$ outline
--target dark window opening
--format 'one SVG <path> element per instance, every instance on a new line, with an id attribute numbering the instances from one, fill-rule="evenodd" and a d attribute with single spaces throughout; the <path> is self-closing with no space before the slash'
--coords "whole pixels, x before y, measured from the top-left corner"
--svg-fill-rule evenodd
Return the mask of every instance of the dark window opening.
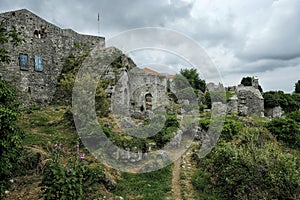
<path id="1" fill-rule="evenodd" d="M 39 30 L 37 28 L 34 32 L 34 36 L 37 38 L 46 38 L 47 34 L 46 32 L 46 28 L 43 26 L 41 26 Z"/>
<path id="2" fill-rule="evenodd" d="M 143 104 L 140 108 L 140 111 L 143 112 L 144 111 L 144 107 Z"/>

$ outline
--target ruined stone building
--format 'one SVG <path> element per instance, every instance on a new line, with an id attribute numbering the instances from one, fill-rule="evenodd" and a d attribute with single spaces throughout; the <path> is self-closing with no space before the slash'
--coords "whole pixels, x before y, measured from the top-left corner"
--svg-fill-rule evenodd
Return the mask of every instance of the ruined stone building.
<path id="1" fill-rule="evenodd" d="M 9 64 L 4 63 L 0 63 L 0 76 L 4 78 L 7 81 L 17 86 L 21 93 L 22 99 L 24 104 L 30 104 L 34 103 L 43 104 L 48 104 L 52 100 L 55 90 L 58 76 L 61 74 L 62 66 L 63 68 L 64 59 L 74 47 L 79 43 L 84 43 L 91 46 L 97 45 L 105 46 L 105 38 L 101 37 L 85 35 L 79 34 L 70 29 L 62 29 L 48 22 L 29 11 L 25 9 L 13 11 L 0 14 L 0 21 L 5 28 L 9 29 L 13 26 L 15 26 L 17 31 L 25 41 L 25 42 L 16 47 L 9 44 L 5 47 L 8 50 L 11 61 Z"/>
<path id="2" fill-rule="evenodd" d="M 163 110 L 165 106 L 169 104 L 167 93 L 167 77 L 164 76 L 152 70 L 146 68 L 142 69 L 136 67 L 127 72 L 125 69 L 114 89 L 112 109 L 114 114 L 123 114 L 128 115 L 131 113 L 142 113 L 147 110 Z"/>
<path id="3" fill-rule="evenodd" d="M 259 85 L 258 80 L 256 77 L 252 77 L 252 86 L 245 86 L 241 84 L 237 86 L 227 88 L 227 92 L 231 92 L 233 95 L 229 100 L 227 104 L 228 108 L 227 109 L 228 113 L 237 113 L 241 116 L 248 116 L 253 115 L 260 116 L 264 116 L 264 99 L 260 91 L 259 90 Z"/>

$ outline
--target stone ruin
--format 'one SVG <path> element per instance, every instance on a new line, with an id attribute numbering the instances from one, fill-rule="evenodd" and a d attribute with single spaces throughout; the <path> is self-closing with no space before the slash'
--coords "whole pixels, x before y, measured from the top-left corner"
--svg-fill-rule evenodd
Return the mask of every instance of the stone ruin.
<path id="1" fill-rule="evenodd" d="M 237 89 L 234 91 L 234 95 L 232 96 L 228 102 L 228 113 L 238 113 L 238 115 L 243 116 L 248 116 L 253 115 L 260 116 L 264 116 L 264 99 L 262 95 L 259 91 L 259 90 L 251 86 L 241 86 L 241 85 L 235 88 Z"/>
<path id="2" fill-rule="evenodd" d="M 150 116 L 153 115 L 152 111 L 164 111 L 165 106 L 169 105 L 169 102 L 167 94 L 167 78 L 164 76 L 160 76 L 153 74 L 148 73 L 144 70 L 136 67 L 128 71 L 124 69 L 119 79 L 117 84 L 113 88 L 114 93 L 112 95 L 112 111 L 114 114 L 131 117 L 138 118 L 148 115 Z"/>
<path id="3" fill-rule="evenodd" d="M 241 84 L 240 85 L 226 88 L 221 84 L 216 85 L 213 83 L 206 84 L 209 91 L 228 92 L 231 96 L 226 103 L 227 107 L 227 113 L 230 114 L 236 113 L 240 116 L 249 116 L 253 115 L 258 116 L 264 116 L 264 99 L 262 94 L 259 90 L 259 85 L 258 80 L 256 77 L 252 77 L 252 86 L 245 86 Z M 226 102 L 218 102 L 223 104 Z M 219 103 L 217 102 L 212 102 L 215 103 Z"/>
<path id="4" fill-rule="evenodd" d="M 252 77 L 252 86 L 245 86 L 241 84 L 235 87 L 231 87 L 227 88 L 227 92 L 229 92 L 233 94 L 233 96 L 229 99 L 227 112 L 230 113 L 238 113 L 238 115 L 243 116 L 248 116 L 253 115 L 260 116 L 264 116 L 264 99 L 259 89 L 258 79 L 256 77 Z"/>

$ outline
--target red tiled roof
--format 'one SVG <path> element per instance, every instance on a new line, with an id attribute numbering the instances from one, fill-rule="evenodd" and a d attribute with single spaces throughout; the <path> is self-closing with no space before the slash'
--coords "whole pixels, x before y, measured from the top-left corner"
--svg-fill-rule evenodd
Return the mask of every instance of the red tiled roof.
<path id="1" fill-rule="evenodd" d="M 160 76 L 165 76 L 161 74 L 160 73 L 155 71 L 148 68 L 143 68 L 143 70 L 147 73 Z"/>
<path id="2" fill-rule="evenodd" d="M 167 79 L 171 79 L 174 78 L 175 75 L 168 75 L 166 76 L 160 73 L 155 71 L 148 68 L 143 68 L 144 72 L 155 75 L 159 76 L 163 76 L 167 78 Z"/>
<path id="3" fill-rule="evenodd" d="M 167 79 L 171 79 L 175 77 L 175 75 L 169 75 L 168 74 Z"/>

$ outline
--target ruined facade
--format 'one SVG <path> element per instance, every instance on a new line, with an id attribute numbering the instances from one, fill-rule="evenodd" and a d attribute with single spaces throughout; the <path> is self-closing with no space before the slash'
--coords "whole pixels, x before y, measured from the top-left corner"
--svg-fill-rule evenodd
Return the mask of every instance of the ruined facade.
<path id="1" fill-rule="evenodd" d="M 22 102 L 26 105 L 37 103 L 40 104 L 46 104 L 50 103 L 55 92 L 58 77 L 61 73 L 64 63 L 64 59 L 72 50 L 77 44 L 82 43 L 92 46 L 97 45 L 105 46 L 105 39 L 102 37 L 83 35 L 77 33 L 70 29 L 62 29 L 44 20 L 26 9 L 14 11 L 0 14 L 0 21 L 5 28 L 9 29 L 13 26 L 15 26 L 17 31 L 25 41 L 25 42 L 16 47 L 15 47 L 10 44 L 4 47 L 8 50 L 11 61 L 9 64 L 4 63 L 0 63 L 0 76 L 4 79 L 18 88 L 21 93 Z"/>
<path id="2" fill-rule="evenodd" d="M 169 104 L 167 93 L 167 78 L 164 76 L 160 76 L 155 74 L 151 74 L 144 70 L 136 67 L 130 70 L 131 71 L 124 70 L 119 80 L 114 89 L 114 92 L 112 100 L 112 110 L 114 114 L 121 114 L 129 116 L 130 114 L 139 113 L 143 113 L 148 110 L 152 111 L 157 110 L 163 110 L 165 106 Z"/>
<path id="3" fill-rule="evenodd" d="M 238 113 L 238 115 L 243 116 L 248 116 L 253 115 L 260 116 L 264 116 L 264 99 L 261 93 L 258 88 L 259 88 L 259 85 L 258 80 L 256 77 L 252 77 L 252 86 L 245 86 L 241 84 L 242 85 L 227 88 L 227 92 L 229 92 L 233 95 L 229 100 L 227 104 L 228 107 L 227 110 L 228 113 Z"/>

